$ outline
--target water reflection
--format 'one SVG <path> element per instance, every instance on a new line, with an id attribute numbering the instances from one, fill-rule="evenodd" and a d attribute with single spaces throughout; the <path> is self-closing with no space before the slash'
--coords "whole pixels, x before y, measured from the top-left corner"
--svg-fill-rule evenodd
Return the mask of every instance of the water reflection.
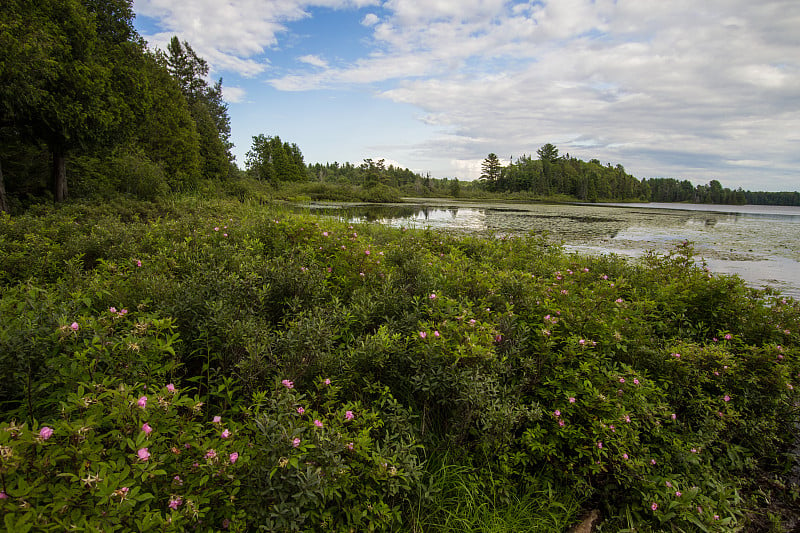
<path id="1" fill-rule="evenodd" d="M 792 296 L 800 298 L 800 208 L 746 206 L 737 212 L 733 206 L 713 206 L 714 211 L 702 210 L 710 206 L 681 206 L 677 208 L 674 204 L 614 205 L 484 204 L 477 202 L 430 201 L 396 204 L 310 204 L 297 208 L 351 222 L 379 223 L 397 227 L 416 227 L 494 236 L 517 234 L 544 235 L 572 250 L 596 253 L 613 253 L 635 257 L 649 250 L 666 251 L 685 239 L 692 242 L 699 257 L 706 259 L 714 271 L 740 275 L 754 286 L 771 285 Z"/>

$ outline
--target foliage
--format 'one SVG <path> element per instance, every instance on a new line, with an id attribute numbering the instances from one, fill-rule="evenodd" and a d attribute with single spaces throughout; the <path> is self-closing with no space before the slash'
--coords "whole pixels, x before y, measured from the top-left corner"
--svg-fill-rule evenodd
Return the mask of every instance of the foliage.
<path id="1" fill-rule="evenodd" d="M 109 478 L 108 500 L 98 504 L 85 484 L 64 476 L 32 488 L 30 521 L 43 530 L 61 522 L 102 524 L 114 491 L 125 485 L 150 500 L 124 500 L 142 511 L 128 514 L 167 528 L 166 519 L 192 521 L 183 503 L 176 512 L 164 506 L 172 494 L 171 476 L 178 475 L 197 493 L 180 493 L 182 500 L 218 502 L 205 509 L 209 529 L 226 518 L 243 529 L 312 530 L 369 530 L 486 528 L 531 530 L 575 520 L 577 503 L 601 505 L 605 529 L 730 531 L 746 526 L 762 489 L 755 480 L 775 479 L 788 503 L 793 486 L 789 476 L 800 381 L 800 307 L 794 300 L 746 288 L 740 279 L 716 275 L 694 261 L 690 243 L 631 264 L 619 258 L 571 256 L 539 235 L 491 240 L 325 219 L 263 203 L 280 192 L 261 182 L 242 180 L 242 201 L 175 197 L 154 203 L 117 199 L 105 205 L 38 206 L 24 215 L 0 217 L 0 405 L 5 423 L 26 428 L 0 434 L 15 457 L 25 457 L 26 478 L 4 465 L 5 513 L 18 523 L 28 512 L 19 506 L 20 483 L 55 473 Z M 236 500 L 221 504 L 212 481 L 206 493 L 177 470 L 208 465 L 187 452 L 173 458 L 170 442 L 188 442 L 195 453 L 212 448 L 242 454 L 236 465 L 215 464 L 239 482 Z M 155 463 L 136 462 L 137 440 L 146 421 L 154 430 L 146 447 L 167 474 L 133 477 Z M 88 411 L 103 424 L 86 434 L 88 460 L 72 447 L 74 428 Z M 235 439 L 223 439 L 209 416 L 220 416 Z M 64 497 L 80 503 L 62 514 L 49 503 Z M 35 440 L 43 425 L 56 430 L 47 442 Z M 146 413 L 133 406 L 142 394 L 151 398 Z M 296 184 L 291 194 L 312 193 L 312 184 Z M 158 395 L 181 405 L 156 408 Z M 179 395 L 164 394 L 166 383 L 174 383 Z M 106 465 L 105 475 L 82 464 Z M 83 407 L 81 397 L 105 399 Z M 530 521 L 513 510 L 531 509 Z M 152 526 L 125 522 L 132 530 Z"/>

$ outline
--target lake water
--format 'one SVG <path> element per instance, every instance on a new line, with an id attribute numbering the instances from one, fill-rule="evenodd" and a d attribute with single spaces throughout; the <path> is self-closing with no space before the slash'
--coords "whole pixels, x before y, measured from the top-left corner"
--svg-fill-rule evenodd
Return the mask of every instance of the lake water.
<path id="1" fill-rule="evenodd" d="M 309 204 L 304 209 L 354 222 L 373 222 L 398 227 L 428 228 L 493 236 L 529 234 L 545 235 L 563 244 L 566 250 L 597 254 L 606 253 L 637 257 L 649 250 L 665 252 L 686 239 L 693 243 L 698 257 L 704 259 L 712 271 L 739 275 L 752 287 L 770 286 L 789 296 L 800 299 L 800 208 L 775 206 L 719 206 L 684 204 L 524 204 L 425 199 L 408 199 L 405 204 Z"/>

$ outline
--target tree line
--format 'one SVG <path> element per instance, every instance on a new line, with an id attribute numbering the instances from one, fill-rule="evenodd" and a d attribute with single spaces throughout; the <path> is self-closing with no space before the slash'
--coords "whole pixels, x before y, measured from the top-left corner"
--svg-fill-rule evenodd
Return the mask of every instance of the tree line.
<path id="1" fill-rule="evenodd" d="M 0 14 L 0 210 L 8 210 L 7 191 L 17 197 L 44 194 L 48 189 L 56 202 L 69 196 L 68 173 L 75 176 L 79 194 L 129 192 L 145 197 L 195 187 L 200 178 L 225 179 L 234 169 L 227 106 L 222 99 L 222 80 L 208 83 L 209 65 L 186 43 L 174 36 L 165 51 L 151 51 L 133 27 L 132 0 L 7 0 Z"/>
<path id="2" fill-rule="evenodd" d="M 747 204 L 782 205 L 800 206 L 800 192 L 753 192 L 723 187 L 719 181 L 713 180 L 705 185 L 694 185 L 688 180 L 681 181 L 671 178 L 638 179 L 627 173 L 622 165 L 601 164 L 596 158 L 586 162 L 569 155 L 559 156 L 557 148 L 549 142 L 537 150 L 536 157 L 524 155 L 504 166 L 495 153 L 490 153 L 482 163 L 480 180 L 486 190 L 497 192 L 528 192 L 543 196 L 565 196 L 588 202 L 611 201 L 681 202 L 742 205 Z"/>

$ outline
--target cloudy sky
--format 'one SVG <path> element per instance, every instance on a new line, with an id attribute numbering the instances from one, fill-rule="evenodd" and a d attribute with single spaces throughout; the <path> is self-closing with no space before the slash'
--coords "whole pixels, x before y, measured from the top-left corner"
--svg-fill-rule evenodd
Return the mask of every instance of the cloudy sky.
<path id="1" fill-rule="evenodd" d="M 716 178 L 726 186 L 757 190 L 800 190 L 800 3 L 796 0 L 557 0 L 523 2 L 490 0 L 135 0 L 136 27 L 152 47 L 164 48 L 172 34 L 186 41 L 211 65 L 213 79 L 222 78 L 240 167 L 255 134 L 275 135 L 299 145 L 307 162 L 359 161 L 380 158 L 437 177 L 477 178 L 482 160 L 492 151 L 505 162 L 552 142 L 564 154 L 620 165 L 637 177 L 670 177 L 704 183 Z"/>

